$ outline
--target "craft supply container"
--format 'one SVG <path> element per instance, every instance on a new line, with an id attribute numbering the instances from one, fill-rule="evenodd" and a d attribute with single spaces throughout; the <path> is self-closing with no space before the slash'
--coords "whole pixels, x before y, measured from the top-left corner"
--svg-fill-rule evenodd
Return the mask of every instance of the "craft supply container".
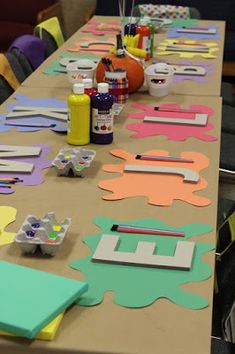
<path id="1" fill-rule="evenodd" d="M 97 66 L 98 65 L 91 60 L 87 59 L 80 59 L 78 60 L 67 64 L 66 68 L 69 82 L 72 84 L 77 83 L 82 83 L 82 80 L 86 78 L 90 78 L 94 81 L 94 77 Z"/>
<path id="2" fill-rule="evenodd" d="M 54 212 L 49 212 L 51 213 L 47 213 L 43 219 L 38 219 L 32 215 L 28 215 L 22 225 L 15 237 L 15 241 L 20 247 L 23 253 L 35 253 L 37 247 L 40 247 L 42 253 L 48 255 L 54 256 L 58 250 L 62 243 L 68 229 L 71 223 L 71 218 L 64 219 L 63 223 L 59 223 L 56 221 Z"/>
<path id="3" fill-rule="evenodd" d="M 119 71 L 105 71 L 105 79 L 104 81 L 109 84 L 109 92 L 114 98 L 114 103 L 118 103 L 125 104 L 128 98 L 128 82 L 127 75 L 125 70 L 121 70 Z"/>
<path id="4" fill-rule="evenodd" d="M 149 93 L 152 96 L 159 97 L 163 97 L 169 94 L 173 81 L 174 71 L 173 67 L 167 64 L 163 63 L 158 63 L 148 66 L 145 70 L 145 78 Z"/>

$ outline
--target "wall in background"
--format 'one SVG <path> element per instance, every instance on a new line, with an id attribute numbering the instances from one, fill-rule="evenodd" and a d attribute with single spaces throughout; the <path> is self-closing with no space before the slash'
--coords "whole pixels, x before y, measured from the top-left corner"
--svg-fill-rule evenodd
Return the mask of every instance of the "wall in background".
<path id="1" fill-rule="evenodd" d="M 88 18 L 93 14 L 95 13 L 96 5 L 96 0 L 59 0 L 59 2 L 61 6 L 63 22 L 62 26 L 65 37 L 66 38 L 68 38 L 74 33 L 82 26 L 85 24 L 87 18 Z"/>

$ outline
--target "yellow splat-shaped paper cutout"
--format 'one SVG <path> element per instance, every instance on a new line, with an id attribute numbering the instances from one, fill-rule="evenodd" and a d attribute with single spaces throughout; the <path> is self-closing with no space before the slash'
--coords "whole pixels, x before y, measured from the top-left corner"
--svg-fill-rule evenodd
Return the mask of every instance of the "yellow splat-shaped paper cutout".
<path id="1" fill-rule="evenodd" d="M 162 42 L 161 42 L 157 50 L 157 56 L 166 55 L 178 54 L 181 58 L 192 58 L 195 56 L 199 55 L 207 59 L 213 59 L 217 56 L 213 54 L 219 50 L 218 45 L 216 42 L 204 42 L 202 43 L 208 46 L 209 46 L 209 52 L 207 53 L 190 52 L 178 51 L 174 51 L 168 50 L 165 48 L 169 45 L 173 44 L 182 43 L 182 40 L 178 41 L 174 39 L 166 39 Z M 193 40 L 185 40 L 184 43 L 191 44 L 196 44 L 197 42 Z"/>
<path id="2" fill-rule="evenodd" d="M 1 214 L 0 221 L 0 245 L 3 245 L 11 243 L 14 241 L 15 233 L 7 232 L 4 230 L 7 226 L 9 224 L 16 220 L 16 215 L 17 211 L 15 208 L 7 206 L 0 206 L 0 216 Z"/>

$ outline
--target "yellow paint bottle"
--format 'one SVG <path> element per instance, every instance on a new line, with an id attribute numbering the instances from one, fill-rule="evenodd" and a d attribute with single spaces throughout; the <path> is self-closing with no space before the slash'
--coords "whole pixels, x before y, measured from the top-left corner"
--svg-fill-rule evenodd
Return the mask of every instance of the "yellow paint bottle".
<path id="1" fill-rule="evenodd" d="M 84 84 L 80 83 L 75 83 L 73 86 L 73 94 L 69 95 L 67 100 L 68 106 L 68 120 L 67 139 L 68 143 L 72 145 L 87 145 L 90 141 L 90 97 L 86 94 L 84 94 Z"/>

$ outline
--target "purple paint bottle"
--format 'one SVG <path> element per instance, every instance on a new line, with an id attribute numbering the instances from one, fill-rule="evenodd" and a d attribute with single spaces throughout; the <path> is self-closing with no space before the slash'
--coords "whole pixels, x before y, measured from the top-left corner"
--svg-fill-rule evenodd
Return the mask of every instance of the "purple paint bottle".
<path id="1" fill-rule="evenodd" d="M 109 92 L 109 85 L 106 83 L 98 83 L 98 93 L 91 96 L 92 108 L 92 115 L 91 138 L 91 142 L 98 144 L 107 144 L 112 143 L 113 139 L 113 123 L 114 113 L 112 108 L 114 101 L 113 96 Z"/>

